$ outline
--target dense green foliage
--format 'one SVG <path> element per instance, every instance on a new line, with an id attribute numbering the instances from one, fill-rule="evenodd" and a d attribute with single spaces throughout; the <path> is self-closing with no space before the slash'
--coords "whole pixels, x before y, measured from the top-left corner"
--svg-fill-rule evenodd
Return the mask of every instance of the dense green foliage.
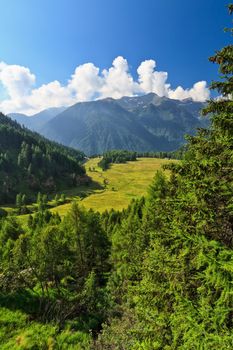
<path id="1" fill-rule="evenodd" d="M 108 302 L 105 287 L 110 266 L 108 261 L 110 243 L 102 227 L 100 220 L 100 215 L 91 211 L 84 211 L 74 202 L 72 208 L 62 223 L 58 215 L 51 215 L 43 205 L 43 200 L 39 198 L 39 212 L 33 217 L 29 217 L 27 228 L 23 229 L 12 216 L 2 220 L 0 228 L 0 306 L 20 310 L 18 314 L 7 313 L 1 316 L 4 328 L 0 334 L 0 344 L 12 344 L 12 349 L 19 349 L 22 341 L 17 340 L 25 337 L 29 344 L 27 348 L 32 349 L 49 349 L 49 338 L 54 345 L 53 349 L 76 349 L 82 345 L 81 349 L 86 349 L 89 342 L 89 330 L 98 331 L 105 317 Z M 65 329 L 63 334 L 58 335 L 59 329 Z M 48 322 L 52 323 L 49 327 L 42 325 Z M 28 316 L 33 322 L 27 325 Z M 16 317 L 20 317 L 20 321 L 13 321 Z M 33 328 L 38 334 L 33 335 Z M 62 344 L 62 336 L 66 340 Z M 9 316 L 10 324 L 6 323 Z"/>
<path id="2" fill-rule="evenodd" d="M 113 163 L 117 163 L 117 164 L 121 163 L 125 163 L 128 161 L 136 161 L 136 152 L 133 152 L 125 150 L 114 150 L 104 153 L 102 158 L 98 165 L 99 166 L 104 170 L 108 169 L 109 165 Z"/>
<path id="3" fill-rule="evenodd" d="M 84 158 L 84 153 L 70 149 L 47 140 L 35 133 L 33 133 L 27 129 L 23 128 L 18 124 L 2 114 L 0 114 L 0 203 L 14 202 L 17 193 L 21 193 L 30 195 L 39 191 L 48 192 L 77 185 L 85 174 L 85 169 L 79 164 Z"/>
<path id="4" fill-rule="evenodd" d="M 69 213 L 62 221 L 58 215 L 53 215 L 46 210 L 44 196 L 38 195 L 38 214 L 29 219 L 27 227 L 23 229 L 14 217 L 2 218 L 0 228 L 0 320 L 1 324 L 0 343 L 2 349 L 24 349 L 169 350 L 191 350 L 202 349 L 224 350 L 233 348 L 233 200 L 233 54 L 232 44 L 217 52 L 210 60 L 218 64 L 224 79 L 211 85 L 222 95 L 221 99 L 210 101 L 202 113 L 211 115 L 211 127 L 207 130 L 203 129 L 195 136 L 190 136 L 185 157 L 179 162 L 170 163 L 165 167 L 170 169 L 170 179 L 161 171 L 157 172 L 145 198 L 133 201 L 129 207 L 121 212 L 112 210 L 101 215 L 92 211 L 86 211 L 74 203 Z M 17 199 L 22 204 L 22 196 Z"/>
<path id="5" fill-rule="evenodd" d="M 12 311 L 7 308 L 0 308 L 0 321 L 1 325 L 0 334 L 0 348 L 3 350 L 22 350 L 28 349 L 39 350 L 43 349 L 64 350 L 68 349 L 71 350 L 89 350 L 92 339 L 90 334 L 79 331 L 73 331 L 69 325 L 63 331 L 59 331 L 59 327 L 54 324 L 43 323 L 35 321 L 29 321 L 28 315 L 19 310 L 15 311 Z M 22 299 L 22 294 L 18 300 Z"/>
<path id="6" fill-rule="evenodd" d="M 207 349 L 224 350 L 233 348 L 233 325 L 232 320 L 233 288 L 232 284 L 233 274 L 233 127 L 233 82 L 232 78 L 233 68 L 233 46 L 230 45 L 217 52 L 210 60 L 219 64 L 219 70 L 223 77 L 222 81 L 211 84 L 212 88 L 216 88 L 223 97 L 218 100 L 211 100 L 203 112 L 204 114 L 211 113 L 211 129 L 201 129 L 197 136 L 189 138 L 186 156 L 181 162 L 167 166 L 172 171 L 169 182 L 161 172 L 157 172 L 145 203 L 135 203 L 128 211 L 127 217 L 123 214 L 122 219 L 116 218 L 116 225 L 112 225 L 112 245 L 111 260 L 114 266 L 109 287 L 115 303 L 110 320 L 106 323 L 96 345 L 96 349 L 141 349 L 145 350 L 160 349 Z"/>

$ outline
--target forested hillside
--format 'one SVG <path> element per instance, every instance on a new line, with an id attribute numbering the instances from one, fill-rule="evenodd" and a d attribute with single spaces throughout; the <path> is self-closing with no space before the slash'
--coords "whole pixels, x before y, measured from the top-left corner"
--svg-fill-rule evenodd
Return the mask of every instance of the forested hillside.
<path id="1" fill-rule="evenodd" d="M 85 169 L 79 164 L 85 158 L 82 152 L 76 151 L 50 141 L 22 127 L 18 124 L 2 114 L 0 114 L 0 203 L 3 204 L 7 202 L 14 202 L 16 194 L 20 192 L 26 194 L 30 197 L 34 193 L 41 191 L 45 193 L 77 185 L 85 175 Z"/>
<path id="2" fill-rule="evenodd" d="M 162 171 L 157 172 L 146 196 L 132 202 L 128 208 L 120 212 L 113 210 L 100 214 L 91 210 L 86 211 L 75 202 L 63 221 L 57 214 L 51 215 L 43 205 L 38 206 L 37 217 L 30 217 L 26 226 L 22 228 L 12 215 L 0 221 L 0 349 L 55 349 L 70 350 L 74 349 L 97 350 L 221 350 L 232 349 L 233 337 L 233 177 L 233 44 L 216 52 L 210 61 L 218 64 L 222 80 L 212 83 L 212 88 L 217 90 L 221 98 L 210 101 L 203 111 L 204 116 L 211 114 L 211 129 L 201 129 L 196 136 L 189 136 L 185 158 L 178 162 L 169 162 L 170 178 L 166 177 Z M 233 4 L 228 8 L 233 14 Z"/>

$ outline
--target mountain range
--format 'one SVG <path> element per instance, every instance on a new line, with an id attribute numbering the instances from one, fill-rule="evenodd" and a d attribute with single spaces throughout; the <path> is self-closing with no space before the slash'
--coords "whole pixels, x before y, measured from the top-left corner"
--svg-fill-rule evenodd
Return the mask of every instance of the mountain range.
<path id="1" fill-rule="evenodd" d="M 197 128 L 208 126 L 209 121 L 200 117 L 199 113 L 204 104 L 187 99 L 182 101 L 174 100 L 164 97 L 160 97 L 153 93 L 150 93 L 146 95 L 133 97 L 125 97 L 118 99 L 107 98 L 100 100 L 88 102 L 79 102 L 68 108 L 54 108 L 43 111 L 35 115 L 30 117 L 20 114 L 10 114 L 9 116 L 27 127 L 40 133 L 44 136 L 60 143 L 80 150 L 84 152 L 88 155 L 101 154 L 106 151 L 114 149 L 123 149 L 143 152 L 156 151 L 169 151 L 176 150 L 185 143 L 184 135 L 189 134 L 193 135 Z"/>
<path id="2" fill-rule="evenodd" d="M 53 108 L 49 108 L 31 116 L 30 117 L 24 114 L 18 113 L 10 113 L 8 116 L 12 119 L 16 121 L 21 125 L 23 125 L 27 128 L 31 129 L 33 131 L 40 132 L 44 125 L 57 115 L 62 112 L 67 108 L 63 107 L 55 107 Z"/>

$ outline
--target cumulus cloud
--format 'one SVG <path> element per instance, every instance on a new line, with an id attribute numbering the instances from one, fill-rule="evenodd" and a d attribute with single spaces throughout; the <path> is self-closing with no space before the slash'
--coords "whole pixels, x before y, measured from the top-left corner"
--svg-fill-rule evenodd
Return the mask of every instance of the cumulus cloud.
<path id="1" fill-rule="evenodd" d="M 192 98 L 194 102 L 195 101 L 203 102 L 207 100 L 208 99 L 210 95 L 209 90 L 207 87 L 207 85 L 206 81 L 200 81 L 196 83 L 195 83 L 191 89 L 185 89 L 185 90 L 180 86 L 175 89 L 176 90 L 169 90 L 168 93 L 168 97 L 172 99 L 176 99 L 181 100 L 188 98 Z"/>
<path id="2" fill-rule="evenodd" d="M 99 69 L 92 63 L 87 63 L 82 65 L 81 65 L 76 68 L 74 74 L 72 75 L 67 87 L 71 95 L 75 97 L 76 101 L 85 101 L 95 99 L 96 95 L 102 86 L 102 79 L 99 75 Z"/>
<path id="3" fill-rule="evenodd" d="M 169 95 L 168 94 L 168 90 L 170 85 L 166 83 L 168 76 L 168 72 L 158 71 L 155 70 L 156 66 L 156 62 L 153 60 L 145 60 L 145 61 L 141 63 L 137 70 L 137 72 L 139 76 L 139 82 L 141 90 L 146 93 L 152 92 L 156 93 L 160 97 Z"/>
<path id="4" fill-rule="evenodd" d="M 137 69 L 138 79 L 134 79 L 129 70 L 129 66 L 127 60 L 120 55 L 113 60 L 111 67 L 102 71 L 92 63 L 86 63 L 76 67 L 74 72 L 64 86 L 56 80 L 35 88 L 36 78 L 34 74 L 30 72 L 29 68 L 17 65 L 9 65 L 0 61 L 0 82 L 7 93 L 8 97 L 0 102 L 0 110 L 6 113 L 17 112 L 25 113 L 29 115 L 50 107 L 68 106 L 77 102 L 93 100 L 107 97 L 118 98 L 125 96 L 132 96 L 146 93 L 153 92 L 161 97 L 164 96 L 173 99 L 184 100 L 182 99 L 191 98 L 195 101 L 204 101 L 209 98 L 209 92 L 206 81 L 196 82 L 189 90 L 179 86 L 173 90 L 168 82 L 167 84 L 168 73 L 156 70 L 156 61 L 152 60 L 146 60 L 142 62 Z"/>
<path id="5" fill-rule="evenodd" d="M 123 96 L 131 96 L 140 91 L 138 84 L 134 81 L 132 77 L 129 73 L 128 61 L 121 56 L 116 57 L 112 63 L 112 67 L 108 70 L 105 69 L 102 73 L 103 77 L 102 78 L 102 87 L 100 91 L 100 97 L 105 97 L 120 98 Z"/>
<path id="6" fill-rule="evenodd" d="M 35 82 L 35 75 L 31 73 L 29 69 L 25 67 L 17 65 L 7 65 L 6 63 L 2 62 L 0 64 L 0 80 L 2 84 L 6 89 L 11 99 L 18 98 L 18 97 L 27 95 L 30 91 Z"/>

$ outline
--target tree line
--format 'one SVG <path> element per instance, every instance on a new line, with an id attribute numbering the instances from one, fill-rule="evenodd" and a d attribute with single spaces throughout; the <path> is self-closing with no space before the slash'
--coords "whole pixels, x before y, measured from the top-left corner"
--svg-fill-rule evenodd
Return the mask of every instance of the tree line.
<path id="1" fill-rule="evenodd" d="M 125 163 L 128 161 L 136 161 L 137 153 L 132 151 L 122 150 L 112 150 L 104 153 L 102 158 L 98 164 L 98 166 L 102 168 L 102 170 L 106 170 L 108 169 L 110 164 L 115 163 L 119 164 L 120 163 Z"/>

